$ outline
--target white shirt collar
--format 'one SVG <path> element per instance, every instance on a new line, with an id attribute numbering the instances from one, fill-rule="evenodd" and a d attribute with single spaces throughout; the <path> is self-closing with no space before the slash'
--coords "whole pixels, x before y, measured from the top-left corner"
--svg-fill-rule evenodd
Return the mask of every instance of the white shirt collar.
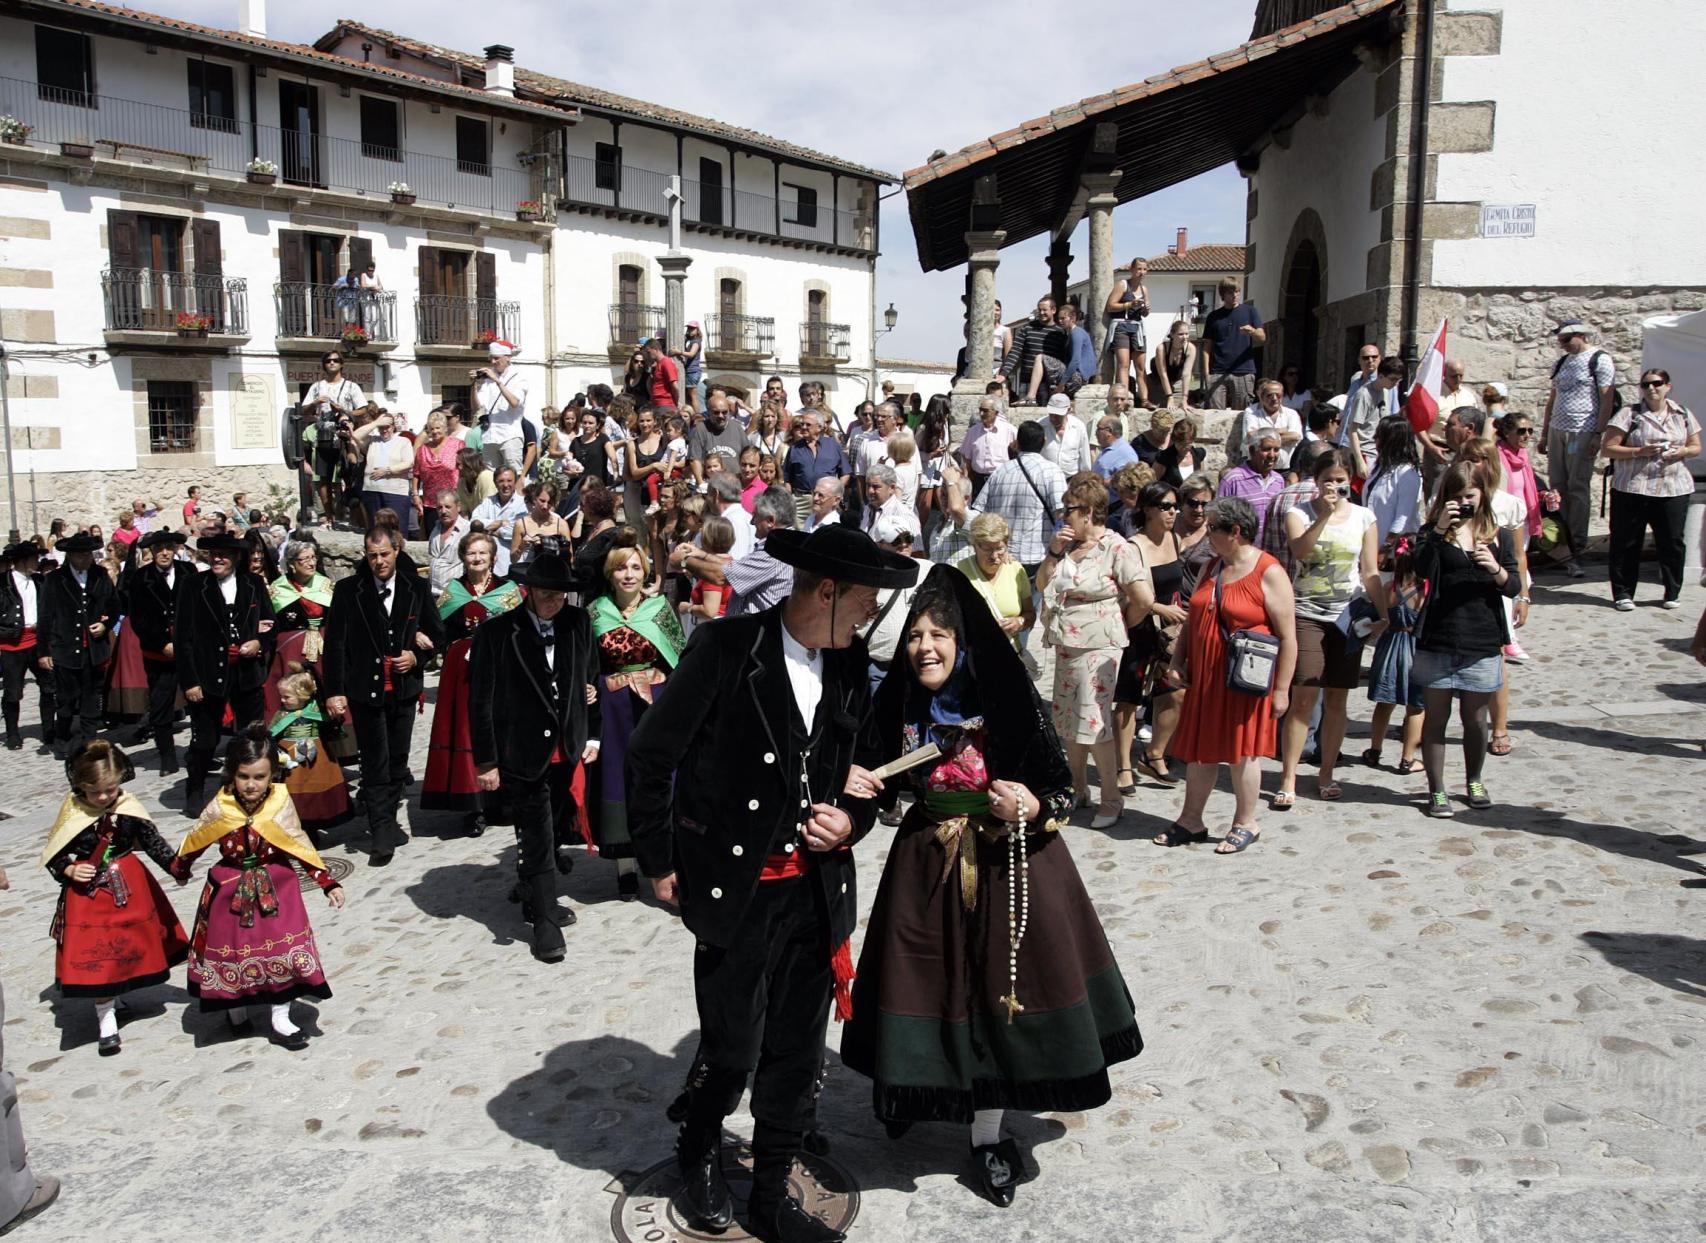
<path id="1" fill-rule="evenodd" d="M 823 689 L 823 656 L 820 650 L 808 649 L 790 634 L 786 624 L 780 626 L 785 663 L 794 697 L 802 721 L 809 730 L 814 720 Z"/>
<path id="2" fill-rule="evenodd" d="M 237 573 L 232 574 L 223 580 L 216 580 L 225 603 L 229 606 L 235 603 L 237 587 Z"/>
<path id="3" fill-rule="evenodd" d="M 376 578 L 372 579 L 376 592 L 379 596 L 381 604 L 388 617 L 392 612 L 392 607 L 396 597 L 396 576 L 394 572 L 392 578 L 382 581 Z"/>

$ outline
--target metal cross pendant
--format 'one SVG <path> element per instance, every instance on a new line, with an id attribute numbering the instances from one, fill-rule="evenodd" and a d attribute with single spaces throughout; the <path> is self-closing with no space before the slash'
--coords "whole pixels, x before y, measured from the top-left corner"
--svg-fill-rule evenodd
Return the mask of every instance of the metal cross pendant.
<path id="1" fill-rule="evenodd" d="M 999 999 L 998 1003 L 1007 1010 L 1007 1022 L 1010 1026 L 1017 1013 L 1024 1012 L 1025 1008 L 1018 1000 L 1015 992 L 1011 992 Z"/>

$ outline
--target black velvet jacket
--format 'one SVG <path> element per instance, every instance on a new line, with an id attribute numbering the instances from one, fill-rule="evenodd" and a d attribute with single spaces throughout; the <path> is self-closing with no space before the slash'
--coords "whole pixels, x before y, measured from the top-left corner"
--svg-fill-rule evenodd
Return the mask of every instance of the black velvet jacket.
<path id="1" fill-rule="evenodd" d="M 86 660 L 93 665 L 104 664 L 111 655 L 111 627 L 120 614 L 116 589 L 103 566 L 92 564 L 87 572 L 85 589 L 79 587 L 68 565 L 62 565 L 38 581 L 38 643 L 56 664 L 71 668 L 81 668 Z M 88 639 L 87 626 L 99 622 L 107 628 L 99 638 Z"/>
<path id="2" fill-rule="evenodd" d="M 650 878 L 676 872 L 683 920 L 699 940 L 718 947 L 730 944 L 756 888 L 768 853 L 801 822 L 801 747 L 791 727 L 793 696 L 781 644 L 781 605 L 760 613 L 715 621 L 697 628 L 665 691 L 647 711 L 630 739 L 626 767 L 627 810 L 639 868 Z M 823 651 L 822 735 L 813 755 L 810 783 L 814 799 L 844 807 L 853 819 L 855 842 L 871 829 L 876 813 L 874 802 L 841 796 L 851 763 L 874 766 L 875 737 L 866 726 L 870 700 L 868 655 L 862 639 L 848 648 Z M 832 946 L 850 937 L 856 921 L 855 867 L 850 849 L 808 854 L 809 874 L 821 888 L 830 917 Z"/>
<path id="3" fill-rule="evenodd" d="M 143 652 L 161 653 L 167 645 L 173 643 L 177 613 L 201 575 L 189 562 L 177 562 L 173 568 L 172 586 L 167 586 L 165 573 L 152 564 L 143 565 L 125 576 L 123 605 L 128 624 L 133 628 Z"/>
<path id="4" fill-rule="evenodd" d="M 192 582 L 178 600 L 174 632 L 174 661 L 181 688 L 200 688 L 209 699 L 228 699 L 234 692 L 255 690 L 264 684 L 272 654 L 272 634 L 262 631 L 262 624 L 274 620 L 269 591 L 261 578 L 238 569 L 232 574 L 236 582 L 235 603 L 229 611 L 213 572 L 191 572 Z M 228 648 L 252 640 L 260 642 L 260 653 L 255 656 L 239 656 L 235 663 L 228 661 Z"/>
<path id="5" fill-rule="evenodd" d="M 555 655 L 550 665 L 528 608 L 520 607 L 481 623 L 473 632 L 469 673 L 469 717 L 473 760 L 477 767 L 498 766 L 501 776 L 534 781 L 545 773 L 558 746 L 566 762 L 577 763 L 586 741 L 600 738 L 601 722 L 599 702 L 586 703 L 586 688 L 597 676 L 599 659 L 586 612 L 566 605 L 553 619 Z"/>
<path id="6" fill-rule="evenodd" d="M 326 698 L 346 697 L 352 707 L 378 708 L 384 700 L 384 657 L 395 657 L 407 648 L 415 653 L 416 663 L 408 672 L 393 670 L 393 693 L 397 700 L 414 698 L 422 692 L 425 664 L 432 654 L 416 647 L 416 636 L 423 633 L 433 642 L 433 651 L 444 650 L 444 631 L 426 581 L 402 570 L 401 563 L 389 581 L 397 593 L 388 616 L 380 601 L 371 574 L 361 571 L 336 583 L 324 628 L 323 687 Z"/>

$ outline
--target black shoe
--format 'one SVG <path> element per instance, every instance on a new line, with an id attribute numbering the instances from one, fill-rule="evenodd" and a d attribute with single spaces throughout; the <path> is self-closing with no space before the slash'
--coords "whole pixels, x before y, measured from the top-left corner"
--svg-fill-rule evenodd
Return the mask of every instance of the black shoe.
<path id="1" fill-rule="evenodd" d="M 283 1048 L 289 1051 L 302 1051 L 307 1049 L 309 1044 L 309 1038 L 306 1032 L 299 1029 L 288 1036 L 279 1034 L 275 1031 L 272 1039 Z"/>
<path id="2" fill-rule="evenodd" d="M 617 890 L 621 901 L 632 901 L 637 898 L 639 891 L 639 876 L 637 872 L 625 872 L 618 872 L 617 881 Z"/>
<path id="3" fill-rule="evenodd" d="M 531 949 L 536 959 L 547 963 L 561 962 L 566 956 L 566 943 L 555 915 L 559 909 L 556 904 L 553 877 L 548 873 L 530 878 L 526 883 L 523 892 L 523 913 L 532 926 Z M 573 911 L 569 911 L 568 923 L 574 923 Z"/>
<path id="4" fill-rule="evenodd" d="M 116 1055 L 122 1051 L 121 1035 L 115 1033 L 111 1036 L 103 1036 L 98 1038 L 98 1054 L 103 1057 Z"/>
<path id="5" fill-rule="evenodd" d="M 796 1200 L 785 1194 L 775 1203 L 756 1203 L 749 1205 L 747 1227 L 753 1237 L 766 1243 L 845 1243 L 846 1236 L 805 1211 Z"/>
<path id="6" fill-rule="evenodd" d="M 559 873 L 566 875 L 572 873 L 575 863 L 575 857 L 572 846 L 558 845 L 554 851 L 554 857 L 556 869 Z"/>
<path id="7" fill-rule="evenodd" d="M 10 735 L 6 738 L 4 746 L 8 750 L 21 750 L 23 747 L 23 742 L 20 736 Z"/>
<path id="8" fill-rule="evenodd" d="M 999 1207 L 1009 1207 L 1013 1201 L 1018 1183 L 1023 1178 L 1023 1163 L 1013 1139 L 1004 1139 L 994 1145 L 974 1146 L 971 1151 L 977 1180 L 984 1195 Z"/>
<path id="9" fill-rule="evenodd" d="M 720 1145 L 713 1143 L 707 1152 L 685 1152 L 683 1144 L 678 1142 L 677 1164 L 681 1181 L 680 1202 L 683 1215 L 692 1229 L 721 1234 L 733 1225 L 735 1218 L 732 1198 L 722 1173 Z"/>
<path id="10" fill-rule="evenodd" d="M 483 836 L 487 826 L 483 815 L 479 813 L 473 813 L 465 819 L 464 826 L 466 834 L 470 837 L 477 838 Z"/>
<path id="11" fill-rule="evenodd" d="M 370 853 L 368 862 L 371 867 L 378 868 L 387 867 L 394 857 L 394 851 L 376 851 Z"/>

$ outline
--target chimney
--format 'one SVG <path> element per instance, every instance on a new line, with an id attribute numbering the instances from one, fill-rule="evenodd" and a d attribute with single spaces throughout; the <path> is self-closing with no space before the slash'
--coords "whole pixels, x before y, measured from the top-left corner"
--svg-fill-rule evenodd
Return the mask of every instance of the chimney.
<path id="1" fill-rule="evenodd" d="M 267 32 L 265 0 L 239 0 L 239 13 L 238 28 L 241 33 L 259 37 L 267 37 Z"/>
<path id="2" fill-rule="evenodd" d="M 1176 230 L 1176 243 L 1168 248 L 1169 255 L 1182 259 L 1188 255 L 1187 228 L 1181 227 Z"/>
<path id="3" fill-rule="evenodd" d="M 508 97 L 514 97 L 514 51 L 512 47 L 499 44 L 484 48 L 486 58 L 485 71 L 485 88 L 487 92 Z"/>

